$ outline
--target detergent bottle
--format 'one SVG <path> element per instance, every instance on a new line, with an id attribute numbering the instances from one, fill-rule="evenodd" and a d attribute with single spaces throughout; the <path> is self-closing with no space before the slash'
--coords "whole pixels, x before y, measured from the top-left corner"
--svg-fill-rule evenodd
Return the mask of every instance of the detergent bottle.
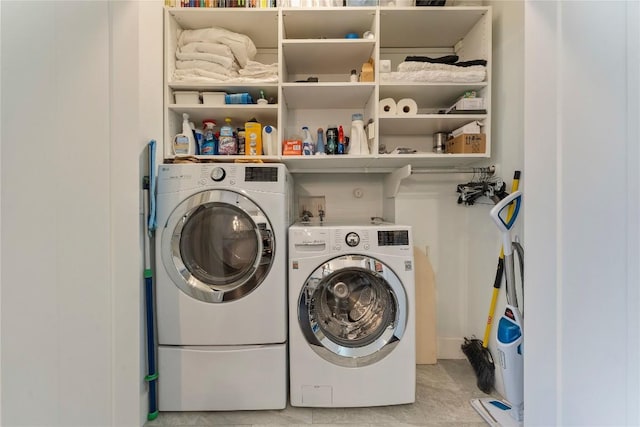
<path id="1" fill-rule="evenodd" d="M 369 151 L 367 138 L 366 133 L 364 127 L 363 117 L 361 113 L 356 113 L 352 115 L 351 131 L 349 149 L 349 154 L 360 155 L 365 155 L 370 154 Z"/>
<path id="2" fill-rule="evenodd" d="M 258 156 L 262 155 L 263 150 L 262 145 L 262 131 L 261 124 L 254 118 L 245 123 L 245 155 L 252 156 Z"/>
<path id="3" fill-rule="evenodd" d="M 183 112 L 183 119 L 182 132 L 174 136 L 173 143 L 173 154 L 177 156 L 184 156 L 195 155 L 196 151 L 195 144 L 195 139 L 194 134 L 189 122 L 189 114 Z"/>
<path id="4" fill-rule="evenodd" d="M 277 156 L 278 154 L 277 150 L 278 144 L 278 140 L 277 131 L 275 127 L 270 125 L 265 125 L 262 130 L 262 143 L 264 155 L 271 156 Z"/>
<path id="5" fill-rule="evenodd" d="M 309 155 L 313 155 L 313 141 L 309 130 L 307 126 L 303 126 L 305 127 L 302 127 L 303 135 L 303 145 L 302 149 L 303 153 L 302 154 L 306 156 Z"/>

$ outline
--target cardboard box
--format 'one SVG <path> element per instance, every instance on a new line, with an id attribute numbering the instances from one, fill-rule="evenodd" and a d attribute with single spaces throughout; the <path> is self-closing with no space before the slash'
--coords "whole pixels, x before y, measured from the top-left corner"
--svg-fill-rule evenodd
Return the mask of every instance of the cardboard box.
<path id="1" fill-rule="evenodd" d="M 454 138 L 447 140 L 446 147 L 446 153 L 463 154 L 477 154 L 486 152 L 486 134 L 462 134 Z"/>
<path id="2" fill-rule="evenodd" d="M 290 155 L 302 155 L 302 141 L 298 139 L 288 139 L 283 142 L 283 155 L 287 156 Z"/>
<path id="3" fill-rule="evenodd" d="M 461 98 L 453 105 L 446 110 L 446 114 L 450 114 L 458 112 L 473 111 L 480 112 L 485 110 L 484 98 Z"/>
<path id="4" fill-rule="evenodd" d="M 462 126 L 452 131 L 451 133 L 454 138 L 462 134 L 478 134 L 482 133 L 482 127 L 484 126 L 482 122 L 478 121 L 473 121 Z"/>
<path id="5" fill-rule="evenodd" d="M 374 75 L 374 63 L 373 58 L 370 58 L 368 62 L 364 63 L 363 63 L 360 75 L 360 82 L 373 82 L 375 78 Z"/>

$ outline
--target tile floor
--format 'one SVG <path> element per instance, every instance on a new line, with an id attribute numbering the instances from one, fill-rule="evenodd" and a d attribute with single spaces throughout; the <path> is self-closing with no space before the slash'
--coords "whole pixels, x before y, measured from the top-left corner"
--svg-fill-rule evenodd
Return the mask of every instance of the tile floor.
<path id="1" fill-rule="evenodd" d="M 464 360 L 439 360 L 436 365 L 418 365 L 417 372 L 416 404 L 379 407 L 357 408 L 300 408 L 288 406 L 285 410 L 253 411 L 207 412 L 161 412 L 157 419 L 146 423 L 147 427 L 160 426 L 189 426 L 193 427 L 212 426 L 236 426 L 257 427 L 278 426 L 299 427 L 303 426 L 322 427 L 334 426 L 357 427 L 402 427 L 406 426 L 447 427 L 482 427 L 487 425 L 468 403 L 470 398 L 487 396 L 476 387 L 476 377 L 468 361 Z"/>

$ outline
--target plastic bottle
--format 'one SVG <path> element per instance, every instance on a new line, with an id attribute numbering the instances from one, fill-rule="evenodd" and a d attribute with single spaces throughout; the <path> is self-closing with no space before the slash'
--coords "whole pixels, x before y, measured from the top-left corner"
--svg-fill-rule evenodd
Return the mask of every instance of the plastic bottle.
<path id="1" fill-rule="evenodd" d="M 305 127 L 302 127 L 303 137 L 303 148 L 302 146 L 303 155 L 312 155 L 313 153 L 313 141 L 309 130 L 307 126 L 303 126 Z"/>
<path id="2" fill-rule="evenodd" d="M 238 147 L 238 155 L 244 155 L 245 153 L 245 129 L 243 128 L 237 128 L 237 134 L 236 132 L 237 137 Z"/>
<path id="3" fill-rule="evenodd" d="M 189 124 L 191 129 L 194 136 L 195 146 L 195 150 L 194 154 L 200 154 L 200 148 L 203 141 L 203 133 L 201 129 L 197 129 L 193 121 L 189 121 Z"/>
<path id="4" fill-rule="evenodd" d="M 218 154 L 218 140 L 215 135 L 215 131 L 214 128 L 216 125 L 215 121 L 211 120 L 207 120 L 203 121 L 204 128 L 203 137 L 203 141 L 201 146 L 200 155 L 213 155 Z"/>
<path id="5" fill-rule="evenodd" d="M 318 155 L 322 155 L 326 154 L 325 151 L 324 138 L 323 134 L 323 130 L 322 128 L 318 128 L 317 133 L 317 141 L 315 149 L 315 154 Z"/>
<path id="6" fill-rule="evenodd" d="M 336 125 L 331 125 L 327 127 L 326 136 L 326 145 L 325 150 L 326 154 L 337 154 L 338 144 L 338 129 Z"/>
<path id="7" fill-rule="evenodd" d="M 368 144 L 366 134 L 364 127 L 363 117 L 361 113 L 352 114 L 351 130 L 350 141 L 349 154 L 360 155 L 364 155 L 369 154 Z"/>
<path id="8" fill-rule="evenodd" d="M 195 139 L 193 131 L 189 123 L 189 116 L 187 113 L 183 113 L 183 118 L 182 133 L 178 134 L 174 137 L 173 144 L 173 151 L 176 156 L 182 156 L 195 155 L 196 150 L 195 145 Z"/>
<path id="9" fill-rule="evenodd" d="M 262 133 L 261 124 L 254 118 L 249 121 L 245 123 L 245 155 L 252 156 L 258 156 L 262 155 Z"/>
<path id="10" fill-rule="evenodd" d="M 337 154 L 345 154 L 345 144 L 344 131 L 342 125 L 340 125 L 338 131 L 338 137 Z"/>
<path id="11" fill-rule="evenodd" d="M 228 116 L 225 120 L 225 125 L 221 126 L 220 135 L 218 142 L 218 152 L 215 154 L 228 155 L 232 155 L 237 154 L 237 141 L 234 135 L 234 130 L 231 124 L 231 120 Z"/>
<path id="12" fill-rule="evenodd" d="M 262 130 L 262 144 L 265 155 L 269 156 L 273 156 L 278 155 L 277 148 L 278 140 L 277 131 L 275 127 L 270 125 L 266 125 Z"/>

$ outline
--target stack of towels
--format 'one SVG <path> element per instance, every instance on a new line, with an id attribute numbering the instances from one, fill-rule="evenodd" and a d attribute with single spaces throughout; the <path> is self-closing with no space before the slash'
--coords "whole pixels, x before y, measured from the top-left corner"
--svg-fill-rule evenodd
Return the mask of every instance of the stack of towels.
<path id="1" fill-rule="evenodd" d="M 257 52 L 254 42 L 248 36 L 221 28 L 212 27 L 204 29 L 190 30 L 178 30 L 177 38 L 176 65 L 173 77 L 174 81 L 190 82 L 259 83 L 278 83 L 278 63 L 266 65 L 253 60 Z"/>
<path id="2" fill-rule="evenodd" d="M 404 61 L 399 64 L 396 72 L 384 73 L 380 74 L 381 80 L 386 81 L 436 82 L 474 83 L 486 81 L 486 69 L 487 61 L 482 59 L 460 62 L 457 55 L 448 55 L 440 58 L 432 58 L 421 56 L 407 56 Z"/>

